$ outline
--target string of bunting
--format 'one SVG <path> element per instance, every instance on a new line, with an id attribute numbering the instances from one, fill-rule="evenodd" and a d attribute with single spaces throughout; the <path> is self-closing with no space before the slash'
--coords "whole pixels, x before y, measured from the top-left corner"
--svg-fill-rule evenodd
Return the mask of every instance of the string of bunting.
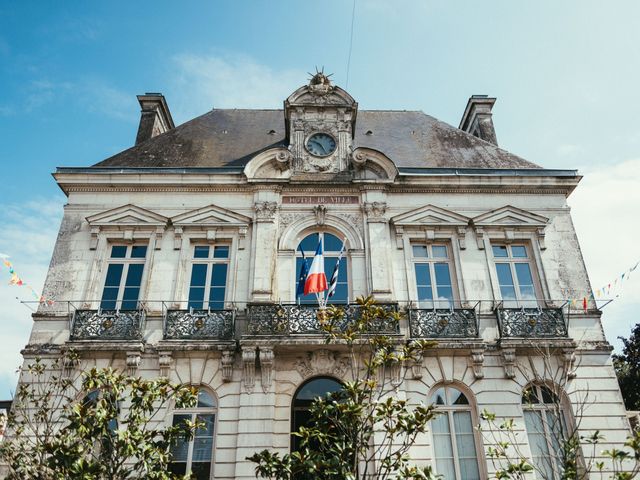
<path id="1" fill-rule="evenodd" d="M 617 277 L 611 282 L 600 288 L 595 290 L 590 296 L 595 299 L 600 298 L 607 297 L 611 298 L 613 292 L 615 293 L 614 298 L 618 298 L 620 295 L 623 282 L 629 279 L 633 271 L 640 265 L 640 260 L 631 267 Z M 582 309 L 586 312 L 588 308 L 588 296 L 584 296 L 582 299 L 576 298 L 570 298 L 569 301 L 572 309 L 578 309 L 578 302 L 582 302 Z"/>
<path id="2" fill-rule="evenodd" d="M 31 285 L 23 281 L 23 279 L 16 273 L 12 263 L 8 259 L 7 255 L 0 254 L 0 256 L 5 267 L 7 267 L 8 271 L 10 275 L 9 285 L 22 286 L 29 290 L 31 294 L 36 301 L 41 304 L 45 304 L 49 306 L 53 305 L 55 303 L 53 299 L 46 298 L 38 293 Z"/>

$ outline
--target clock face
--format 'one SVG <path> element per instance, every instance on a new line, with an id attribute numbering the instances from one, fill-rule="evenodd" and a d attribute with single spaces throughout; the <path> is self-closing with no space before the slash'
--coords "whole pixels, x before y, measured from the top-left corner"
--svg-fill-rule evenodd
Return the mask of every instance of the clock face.
<path id="1" fill-rule="evenodd" d="M 336 148 L 336 142 L 334 138 L 330 135 L 325 133 L 316 133 L 309 137 L 306 143 L 306 147 L 309 152 L 314 155 L 320 157 L 328 156 L 334 152 Z"/>

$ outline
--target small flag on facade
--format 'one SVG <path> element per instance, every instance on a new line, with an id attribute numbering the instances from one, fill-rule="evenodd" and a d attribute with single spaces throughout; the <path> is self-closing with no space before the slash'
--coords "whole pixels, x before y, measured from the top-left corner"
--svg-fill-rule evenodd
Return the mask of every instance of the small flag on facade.
<path id="1" fill-rule="evenodd" d="M 327 290 L 327 281 L 324 269 L 324 261 L 322 240 L 320 240 L 306 279 L 304 287 L 304 295 L 308 295 L 310 293 L 319 293 Z"/>
<path id="2" fill-rule="evenodd" d="M 343 255 L 344 255 L 346 239 L 343 241 L 341 249 L 334 268 L 329 284 L 328 291 L 328 298 L 333 297 L 336 291 L 338 280 L 339 272 L 339 268 Z"/>
<path id="3" fill-rule="evenodd" d="M 304 295 L 305 285 L 308 273 L 308 264 L 302 248 L 300 250 L 302 257 L 302 261 L 300 269 L 299 274 L 296 292 L 296 297 L 300 297 L 300 296 Z"/>

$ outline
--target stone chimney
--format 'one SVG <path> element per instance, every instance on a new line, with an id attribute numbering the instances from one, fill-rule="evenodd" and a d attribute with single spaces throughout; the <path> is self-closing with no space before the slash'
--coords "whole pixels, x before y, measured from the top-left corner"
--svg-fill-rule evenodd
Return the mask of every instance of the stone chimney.
<path id="1" fill-rule="evenodd" d="M 135 144 L 137 145 L 156 136 L 174 128 L 175 126 L 172 117 L 165 99 L 163 95 L 159 93 L 146 93 L 143 95 L 138 95 L 137 98 L 141 107 L 141 116 Z"/>
<path id="2" fill-rule="evenodd" d="M 485 95 L 472 95 L 469 99 L 458 128 L 492 144 L 498 145 L 491 112 L 496 99 Z"/>

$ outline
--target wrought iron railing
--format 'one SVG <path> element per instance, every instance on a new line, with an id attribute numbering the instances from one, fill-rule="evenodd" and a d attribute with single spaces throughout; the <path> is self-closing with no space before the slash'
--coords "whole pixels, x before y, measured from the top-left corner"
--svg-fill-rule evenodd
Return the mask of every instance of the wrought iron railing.
<path id="1" fill-rule="evenodd" d="M 250 335 L 311 335 L 323 333 L 321 324 L 323 315 L 317 306 L 309 305 L 285 304 L 252 304 L 247 307 L 248 324 L 246 332 Z M 354 321 L 359 318 L 361 307 L 356 304 L 340 305 L 344 312 L 343 316 L 334 327 L 339 330 L 344 330 Z M 399 323 L 393 319 L 382 319 L 378 322 L 372 322 L 370 333 L 399 334 Z M 397 304 L 377 304 L 382 307 L 397 312 Z"/>
<path id="2" fill-rule="evenodd" d="M 543 338 L 568 337 L 568 328 L 564 313 L 562 308 L 525 307 L 515 308 L 509 308 L 499 305 L 496 311 L 501 338 L 523 337 L 526 338 Z"/>
<path id="3" fill-rule="evenodd" d="M 75 310 L 72 317 L 71 332 L 71 340 L 141 340 L 145 315 L 144 310 L 140 309 L 138 310 Z"/>
<path id="4" fill-rule="evenodd" d="M 473 338 L 477 337 L 479 333 L 477 312 L 475 308 L 434 308 L 430 309 L 418 308 L 409 308 L 408 312 L 410 332 L 411 338 Z"/>
<path id="5" fill-rule="evenodd" d="M 231 309 L 225 310 L 200 310 L 191 309 L 187 310 L 167 310 L 165 316 L 164 339 L 206 339 L 229 340 L 234 339 L 235 327 L 235 310 Z"/>

